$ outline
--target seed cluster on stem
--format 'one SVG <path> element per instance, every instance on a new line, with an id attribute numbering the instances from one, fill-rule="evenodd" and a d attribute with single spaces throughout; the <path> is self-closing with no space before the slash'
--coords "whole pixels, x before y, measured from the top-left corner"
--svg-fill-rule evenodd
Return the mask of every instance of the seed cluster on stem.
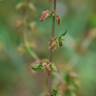
<path id="1" fill-rule="evenodd" d="M 52 21 L 52 27 L 50 35 L 49 46 L 49 54 L 48 59 L 44 59 L 40 60 L 37 55 L 33 52 L 32 51 L 29 47 L 26 37 L 27 34 L 30 29 L 29 26 L 29 21 L 31 11 L 30 13 L 29 11 L 31 7 L 31 10 L 34 10 L 35 9 L 33 5 L 32 4 L 30 8 L 30 4 L 31 0 L 26 0 L 26 2 L 23 2 L 18 5 L 17 8 L 21 15 L 23 19 L 22 22 L 21 23 L 19 22 L 19 27 L 17 28 L 23 27 L 23 30 L 22 30 L 24 34 L 24 43 L 27 51 L 32 57 L 33 58 L 37 61 L 39 61 L 35 63 L 37 64 L 33 63 L 31 67 L 32 67 L 32 71 L 39 72 L 45 72 L 46 74 L 46 85 L 45 83 L 47 90 L 47 91 L 46 95 L 43 96 L 74 96 L 72 95 L 76 96 L 78 89 L 77 91 L 78 87 L 78 86 L 75 79 L 78 77 L 71 72 L 67 73 L 66 71 L 64 78 L 62 79 L 60 74 L 58 75 L 59 72 L 57 71 L 56 64 L 54 64 L 53 57 L 54 57 L 54 53 L 57 49 L 62 47 L 63 45 L 64 37 L 66 33 L 67 32 L 62 33 L 60 36 L 56 36 L 56 29 L 55 31 L 56 22 L 59 26 L 61 22 L 60 16 L 56 13 L 56 10 L 57 0 L 49 0 L 53 6 L 52 9 L 49 10 L 49 9 L 43 11 L 40 17 L 40 21 L 42 22 L 46 20 L 51 17 Z M 59 89 L 57 84 L 55 89 L 54 87 L 53 89 L 53 74 L 55 78 L 56 77 L 59 77 L 59 84 L 61 88 L 62 86 L 62 89 Z M 59 93 L 58 89 L 62 91 L 59 91 L 62 93 Z M 22 23 L 23 21 L 23 24 L 21 24 Z"/>

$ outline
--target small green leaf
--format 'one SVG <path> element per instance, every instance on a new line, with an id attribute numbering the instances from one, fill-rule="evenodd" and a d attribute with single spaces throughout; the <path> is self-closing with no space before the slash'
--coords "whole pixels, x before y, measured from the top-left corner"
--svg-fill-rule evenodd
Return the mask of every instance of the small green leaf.
<path id="1" fill-rule="evenodd" d="M 59 40 L 59 47 L 62 47 L 63 45 L 63 41 Z"/>
<path id="2" fill-rule="evenodd" d="M 36 65 L 32 67 L 33 70 L 37 72 L 43 72 L 44 71 L 44 67 L 40 64 L 36 64 Z"/>
<path id="3" fill-rule="evenodd" d="M 62 40 L 66 34 L 68 32 L 66 31 L 60 35 L 59 38 L 60 39 Z"/>
<path id="4" fill-rule="evenodd" d="M 66 36 L 67 31 L 65 32 L 58 37 L 58 43 L 59 47 L 62 47 L 63 46 L 64 38 L 65 34 Z"/>
<path id="5" fill-rule="evenodd" d="M 67 32 L 67 29 L 66 31 L 60 36 L 65 36 Z"/>
<path id="6" fill-rule="evenodd" d="M 57 69 L 55 64 L 51 64 L 52 71 L 57 71 Z"/>
<path id="7" fill-rule="evenodd" d="M 71 80 L 69 74 L 66 73 L 64 77 L 65 82 L 68 84 L 70 84 Z"/>
<path id="8" fill-rule="evenodd" d="M 57 96 L 58 95 L 58 91 L 54 89 L 53 88 L 52 95 L 50 96 Z"/>

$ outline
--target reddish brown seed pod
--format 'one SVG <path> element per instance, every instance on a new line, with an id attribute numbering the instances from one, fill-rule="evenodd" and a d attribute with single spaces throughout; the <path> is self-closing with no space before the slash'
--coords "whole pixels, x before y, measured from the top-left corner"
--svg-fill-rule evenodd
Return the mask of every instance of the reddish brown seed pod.
<path id="1" fill-rule="evenodd" d="M 61 20 L 60 16 L 56 16 L 56 20 L 58 25 L 60 25 L 61 21 Z"/>
<path id="2" fill-rule="evenodd" d="M 58 46 L 57 37 L 54 37 L 50 40 L 49 45 L 49 51 L 50 49 L 53 53 L 57 48 Z"/>
<path id="3" fill-rule="evenodd" d="M 50 11 L 49 10 L 45 10 L 44 12 L 43 10 L 41 17 L 40 16 L 40 21 L 45 21 L 50 15 Z"/>
<path id="4" fill-rule="evenodd" d="M 42 62 L 41 63 L 48 72 L 49 74 L 52 70 L 51 65 L 51 63 L 48 59 L 44 59 L 40 61 Z"/>

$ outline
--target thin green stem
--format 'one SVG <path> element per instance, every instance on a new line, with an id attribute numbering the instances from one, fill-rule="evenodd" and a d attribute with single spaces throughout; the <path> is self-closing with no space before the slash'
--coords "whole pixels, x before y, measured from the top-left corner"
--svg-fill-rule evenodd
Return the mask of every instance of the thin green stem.
<path id="1" fill-rule="evenodd" d="M 52 27 L 51 38 L 54 38 L 55 36 L 55 22 L 56 16 L 55 18 L 56 8 L 56 0 L 54 0 L 53 5 L 53 12 L 52 23 Z M 53 54 L 52 50 L 50 50 L 49 55 L 49 60 L 52 61 L 53 59 Z"/>
<path id="2" fill-rule="evenodd" d="M 52 22 L 52 26 L 51 39 L 55 37 L 55 21 L 56 17 L 55 19 L 56 9 L 56 0 L 54 0 L 53 5 L 53 13 Z M 51 73 L 47 72 L 47 84 L 49 96 L 51 96 L 51 92 L 53 91 L 51 89 L 52 85 L 51 87 L 52 81 L 52 73 L 50 72 Z M 49 59 L 51 63 L 53 60 L 53 53 L 51 49 L 49 52 Z"/>

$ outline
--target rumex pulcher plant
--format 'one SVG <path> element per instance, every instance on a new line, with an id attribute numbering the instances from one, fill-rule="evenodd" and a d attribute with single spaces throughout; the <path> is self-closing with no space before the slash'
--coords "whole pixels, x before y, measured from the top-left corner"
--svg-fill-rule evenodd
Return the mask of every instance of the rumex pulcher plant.
<path id="1" fill-rule="evenodd" d="M 54 7 L 53 8 L 49 10 L 49 9 L 44 10 L 41 14 L 40 19 L 41 22 L 45 22 L 48 19 L 52 19 L 52 27 L 51 36 L 49 42 L 48 41 L 49 47 L 49 55 L 47 59 L 45 59 L 45 58 L 41 60 L 35 55 L 32 55 L 35 53 L 31 52 L 30 48 L 28 48 L 25 37 L 26 37 L 27 32 L 30 31 L 30 27 L 29 27 L 31 11 L 34 11 L 35 9 L 34 5 L 32 4 L 30 0 L 26 0 L 22 3 L 20 3 L 17 7 L 17 8 L 23 19 L 22 24 L 20 22 L 19 26 L 20 24 L 24 27 L 22 29 L 24 36 L 24 43 L 26 48 L 31 55 L 37 60 L 39 61 L 35 64 L 32 64 L 32 70 L 38 73 L 39 72 L 45 72 L 47 76 L 46 80 L 46 84 L 45 84 L 47 88 L 47 90 L 44 95 L 45 96 L 77 96 L 78 94 L 78 84 L 76 83 L 77 79 L 77 74 L 74 72 L 70 72 L 70 71 L 65 73 L 64 77 L 62 77 L 57 68 L 56 65 L 53 60 L 54 53 L 57 49 L 62 47 L 64 43 L 64 36 L 65 36 L 67 32 L 65 32 L 58 36 L 56 34 L 56 29 L 55 31 L 56 23 L 59 27 L 60 26 L 61 20 L 60 16 L 57 14 L 56 9 L 57 2 L 56 1 L 58 0 L 49 0 L 50 4 Z M 59 75 L 61 79 L 60 80 L 58 84 L 54 87 L 53 83 L 54 85 L 54 78 L 57 78 Z M 33 19 L 32 20 L 33 22 Z"/>

